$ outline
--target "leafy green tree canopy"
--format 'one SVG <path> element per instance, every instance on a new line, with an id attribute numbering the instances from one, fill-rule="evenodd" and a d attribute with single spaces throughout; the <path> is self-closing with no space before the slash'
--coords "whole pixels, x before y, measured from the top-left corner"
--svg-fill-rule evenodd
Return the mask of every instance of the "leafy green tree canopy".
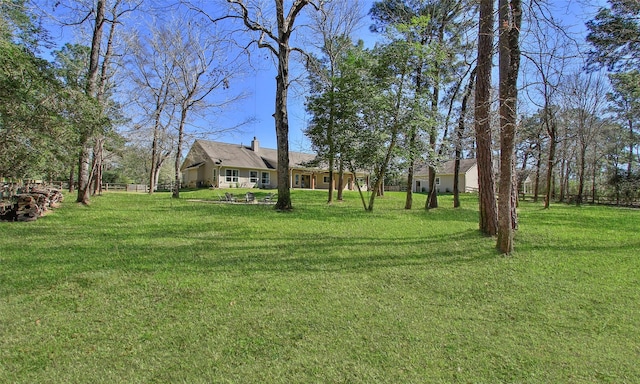
<path id="1" fill-rule="evenodd" d="M 32 51 L 36 50 L 38 45 L 45 41 L 47 36 L 45 31 L 40 25 L 36 16 L 27 9 L 27 0 L 2 0 L 0 3 L 0 40 L 13 42 L 19 45 L 27 47 Z"/>
<path id="2" fill-rule="evenodd" d="M 20 178 L 42 176 L 49 174 L 56 168 L 63 153 L 67 139 L 67 129 L 68 119 L 74 114 L 71 109 L 78 105 L 64 89 L 62 85 L 55 77 L 50 63 L 38 58 L 22 46 L 8 41 L 0 41 L 0 149 L 0 175 Z"/>
<path id="3" fill-rule="evenodd" d="M 587 41 L 595 48 L 589 52 L 589 64 L 597 68 L 604 66 L 609 70 L 617 72 L 633 69 L 640 69 L 640 3 L 636 0 L 609 0 L 610 8 L 601 8 L 595 18 L 586 24 L 590 32 L 587 37 Z"/>

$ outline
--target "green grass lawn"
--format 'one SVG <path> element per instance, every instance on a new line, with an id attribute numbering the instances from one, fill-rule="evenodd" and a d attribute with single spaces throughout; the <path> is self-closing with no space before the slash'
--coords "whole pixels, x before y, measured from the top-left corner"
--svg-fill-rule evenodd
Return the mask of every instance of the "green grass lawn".
<path id="1" fill-rule="evenodd" d="M 90 207 L 76 205 L 69 197 L 63 207 L 33 223 L 0 223 L 0 383 L 145 383 L 149 382 L 228 383 L 640 383 L 640 211 L 602 207 L 554 205 L 546 211 L 530 203 L 521 205 L 515 254 L 508 258 L 495 253 L 495 239 L 483 237 L 477 231 L 477 199 L 465 195 L 462 209 L 453 209 L 451 196 L 440 196 L 441 208 L 424 212 L 424 195 L 416 195 L 415 210 L 404 211 L 404 194 L 390 193 L 376 202 L 376 212 L 364 212 L 356 194 L 347 193 L 345 202 L 327 206 L 325 191 L 293 191 L 294 212 L 277 213 L 268 205 L 217 204 L 191 200 L 217 200 L 215 190 L 184 191 L 178 201 L 163 193 L 154 195 L 114 193 L 94 198 Z"/>

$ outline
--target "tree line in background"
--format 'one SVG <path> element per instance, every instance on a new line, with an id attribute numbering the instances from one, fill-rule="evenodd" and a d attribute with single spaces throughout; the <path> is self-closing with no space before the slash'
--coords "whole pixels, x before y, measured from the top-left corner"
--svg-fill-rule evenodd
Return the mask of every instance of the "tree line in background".
<path id="1" fill-rule="evenodd" d="M 87 203 L 91 193 L 99 193 L 104 180 L 146 182 L 154 187 L 161 179 L 173 181 L 175 198 L 180 191 L 180 166 L 184 145 L 196 135 L 205 136 L 236 128 L 208 124 L 244 95 L 230 85 L 248 71 L 256 49 L 268 54 L 277 70 L 274 115 L 278 149 L 278 209 L 291 209 L 288 176 L 288 92 L 297 79 L 290 74 L 291 58 L 306 69 L 306 109 L 310 120 L 305 132 L 318 158 L 341 177 L 343 172 L 370 171 L 373 194 L 361 193 L 363 208 L 371 211 L 388 175 L 403 174 L 407 187 L 405 208 L 411 209 L 415 167 L 429 167 L 429 187 L 424 208 L 438 207 L 436 180 L 438 166 L 448 159 L 478 158 L 481 232 L 498 236 L 498 248 L 509 253 L 516 224 L 517 194 L 526 192 L 549 207 L 551 201 L 594 202 L 603 197 L 618 203 L 637 201 L 640 185 L 640 155 L 638 140 L 640 60 L 638 52 L 640 6 L 633 0 L 611 0 L 586 25 L 589 36 L 571 36 L 553 10 L 552 2 L 534 1 L 523 5 L 519 0 L 481 1 L 425 0 L 376 0 L 368 10 L 358 2 L 295 0 L 274 0 L 272 6 L 248 0 L 226 0 L 213 6 L 186 1 L 167 8 L 138 0 L 59 1 L 54 4 L 18 0 L 0 3 L 0 148 L 0 177 L 63 179 L 77 182 L 79 202 Z M 55 50 L 43 23 L 81 31 L 75 41 Z M 355 31 L 365 23 L 377 37 L 374 45 L 353 39 Z M 330 188 L 327 201 L 334 201 L 336 191 Z M 492 81 L 496 53 L 497 85 Z M 342 185 L 337 186 L 337 199 L 341 199 Z"/>
<path id="2" fill-rule="evenodd" d="M 242 66 L 237 63 L 238 55 L 232 56 L 231 47 L 233 40 L 223 31 L 219 33 L 183 9 L 167 9 L 170 16 L 161 20 L 151 18 L 136 29 L 124 27 L 149 10 L 143 1 L 107 0 L 42 3 L 19 0 L 1 3 L 0 25 L 2 50 L 2 102 L 0 138 L 3 149 L 0 159 L 0 178 L 68 180 L 70 186 L 77 186 L 77 201 L 86 204 L 92 194 L 100 194 L 103 182 L 146 182 L 155 187 L 162 176 L 174 185 L 173 196 L 179 196 L 182 153 L 188 133 L 209 134 L 203 129 L 189 130 L 189 125 L 204 114 L 213 116 L 244 95 L 229 90 L 232 79 L 242 74 Z M 49 50 L 55 46 L 43 25 L 45 20 L 50 24 L 75 31 L 77 43 L 67 43 L 59 49 Z M 168 158 L 175 159 L 171 170 L 165 165 Z M 229 127 L 213 129 L 219 134 Z M 157 18 L 163 14 L 156 9 Z"/>

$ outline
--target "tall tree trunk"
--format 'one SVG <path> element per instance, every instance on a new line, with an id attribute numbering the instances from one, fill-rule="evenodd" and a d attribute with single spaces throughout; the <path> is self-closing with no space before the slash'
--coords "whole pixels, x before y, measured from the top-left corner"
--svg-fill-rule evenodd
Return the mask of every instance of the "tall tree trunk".
<path id="1" fill-rule="evenodd" d="M 561 162 L 560 188 L 558 202 L 564 202 L 568 193 L 568 183 L 569 163 L 567 159 L 563 158 Z M 556 189 L 554 188 L 552 191 Z"/>
<path id="2" fill-rule="evenodd" d="M 514 180 L 514 163 L 517 110 L 517 80 L 520 61 L 519 36 L 521 17 L 521 11 L 520 0 L 499 0 L 499 74 L 500 82 L 499 86 L 500 100 L 500 171 L 498 209 L 498 237 L 496 246 L 501 253 L 510 254 L 513 250 L 514 230 L 516 226 L 515 203 L 513 198 Z"/>
<path id="3" fill-rule="evenodd" d="M 620 205 L 621 192 L 620 188 L 620 184 L 618 181 L 615 185 L 616 201 L 616 205 Z M 614 167 L 615 171 L 615 180 L 620 180 L 619 177 L 619 172 L 617 167 Z"/>
<path id="4" fill-rule="evenodd" d="M 418 133 L 417 128 L 414 127 L 410 129 L 409 136 L 409 164 L 407 176 L 405 207 L 406 211 L 412 209 L 413 197 L 413 187 L 416 157 L 417 147 L 416 149 L 417 141 L 417 137 Z M 423 63 L 421 59 L 416 68 L 415 91 L 416 97 L 421 97 L 423 92 Z M 424 39 L 420 42 L 423 46 L 427 44 L 428 40 Z"/>
<path id="5" fill-rule="evenodd" d="M 434 84 L 432 98 L 432 111 L 434 117 L 438 114 L 440 86 L 440 80 L 441 72 L 440 63 L 437 59 L 433 65 L 434 67 Z M 438 201 L 437 196 L 438 192 L 435 184 L 436 174 L 436 168 L 432 163 L 429 169 L 430 191 L 427 198 L 426 208 L 429 209 L 438 207 Z M 430 144 L 432 152 L 436 154 L 437 134 L 436 126 L 434 126 L 430 134 Z M 438 43 L 443 44 L 445 35 L 446 25 L 447 24 L 444 19 L 442 19 L 440 25 L 438 32 Z"/>
<path id="6" fill-rule="evenodd" d="M 334 164 L 335 160 L 333 156 L 329 156 L 329 179 L 328 194 L 328 198 L 327 203 L 332 205 L 333 201 L 334 189 Z"/>
<path id="7" fill-rule="evenodd" d="M 460 115 L 458 121 L 456 132 L 455 156 L 453 189 L 454 203 L 454 208 L 460 207 L 459 190 L 459 184 L 460 162 L 462 155 L 462 144 L 465 128 L 465 116 L 466 116 L 468 100 L 473 90 L 477 71 L 477 67 L 474 67 L 470 74 L 469 81 L 465 90 L 461 103 Z"/>
<path id="8" fill-rule="evenodd" d="M 367 203 L 365 199 L 364 194 L 360 185 L 360 184 L 355 176 L 356 174 L 356 169 L 353 163 L 349 162 L 348 164 L 350 172 L 351 172 L 354 178 L 353 182 L 355 184 L 359 194 L 364 210 L 366 211 L 368 210 Z"/>
<path id="9" fill-rule="evenodd" d="M 334 116 L 335 112 L 334 110 L 335 88 L 333 84 L 334 74 L 333 63 L 331 69 L 331 91 L 329 97 L 330 97 L 329 120 L 327 128 L 327 132 L 329 165 L 329 177 L 328 196 L 327 203 L 332 205 L 334 196 L 334 179 L 335 157 L 336 153 L 335 142 L 333 137 L 334 133 Z"/>
<path id="10" fill-rule="evenodd" d="M 285 44 L 281 44 L 278 54 L 278 74 L 276 78 L 276 92 L 275 115 L 274 113 L 277 141 L 277 162 L 278 198 L 275 209 L 284 211 L 293 209 L 290 194 L 289 159 L 289 148 L 288 133 L 289 129 L 287 105 L 288 91 L 289 49 Z"/>
<path id="11" fill-rule="evenodd" d="M 437 192 L 438 194 L 436 183 L 436 178 L 437 172 L 434 166 L 430 165 L 428 174 L 429 184 L 429 190 L 425 207 L 427 210 L 438 207 Z"/>
<path id="12" fill-rule="evenodd" d="M 586 145 L 582 144 L 580 149 L 579 158 L 578 181 L 578 190 L 576 196 L 575 202 L 577 206 L 581 205 L 583 201 L 584 187 L 585 182 L 586 162 Z"/>
<path id="13" fill-rule="evenodd" d="M 536 156 L 536 168 L 534 182 L 534 202 L 538 203 L 538 198 L 540 183 L 540 174 L 541 166 L 542 162 L 541 149 L 540 145 L 538 145 Z"/>
<path id="14" fill-rule="evenodd" d="M 492 236 L 497 234 L 497 213 L 495 196 L 492 154 L 492 140 L 490 116 L 491 98 L 490 94 L 492 65 L 494 10 L 493 0 L 480 0 L 480 19 L 479 26 L 477 72 L 475 99 L 475 123 L 478 170 L 479 198 L 479 229 L 484 235 Z"/>
<path id="15" fill-rule="evenodd" d="M 181 185 L 181 181 L 180 168 L 182 153 L 182 148 L 184 140 L 184 128 L 186 121 L 188 108 L 187 106 L 190 102 L 189 98 L 184 101 L 181 112 L 181 116 L 178 131 L 178 137 L 175 160 L 174 165 L 174 184 L 172 194 L 172 198 L 179 198 L 179 196 Z"/>
<path id="16" fill-rule="evenodd" d="M 118 7 L 121 0 L 117 0 L 114 4 L 112 9 L 113 18 L 110 22 L 110 27 L 104 57 L 101 65 L 100 76 L 96 88 L 96 100 L 100 106 L 101 114 L 104 109 L 104 99 L 107 88 L 107 83 L 109 76 L 109 70 L 111 59 L 113 55 L 113 41 L 115 37 L 116 26 L 118 23 Z M 92 195 L 102 195 L 103 173 L 104 145 L 106 138 L 104 132 L 99 132 L 94 147 L 94 159 L 95 167 L 93 172 L 94 184 Z M 107 20 L 103 17 L 105 21 Z"/>
<path id="17" fill-rule="evenodd" d="M 100 47 L 102 40 L 103 29 L 105 20 L 105 2 L 102 0 L 97 0 L 95 21 L 92 39 L 87 80 L 85 91 L 89 97 L 96 98 L 98 91 L 98 77 L 100 53 Z M 77 202 L 84 204 L 89 204 L 90 173 L 89 171 L 90 157 L 90 141 L 94 127 L 82 127 L 87 131 L 81 135 L 79 158 Z"/>
<path id="18" fill-rule="evenodd" d="M 292 3 L 289 10 L 285 15 L 284 0 L 274 0 L 275 11 L 274 16 L 277 27 L 277 32 L 267 25 L 251 19 L 250 15 L 251 11 L 243 0 L 227 0 L 227 2 L 239 7 L 239 12 L 246 27 L 251 30 L 260 33 L 260 37 L 257 43 L 259 48 L 266 48 L 277 58 L 278 66 L 276 80 L 276 94 L 274 118 L 277 142 L 277 162 L 278 199 L 275 205 L 275 210 L 292 210 L 290 191 L 289 162 L 289 143 L 288 138 L 289 128 L 287 108 L 287 102 L 289 82 L 289 59 L 291 50 L 290 43 L 291 33 L 295 30 L 294 25 L 297 17 L 304 7 L 310 4 L 315 7 L 317 6 L 308 0 L 297 0 Z M 270 12 L 258 6 L 254 9 L 257 18 L 261 20 L 263 11 Z M 273 41 L 273 46 L 263 39 L 269 39 Z"/>
<path id="19" fill-rule="evenodd" d="M 512 177 L 511 202 L 511 212 L 512 230 L 518 230 L 519 222 L 517 214 L 517 208 L 519 203 L 518 198 L 518 190 L 517 185 L 518 179 L 516 169 L 515 161 L 513 162 Z"/>
<path id="20" fill-rule="evenodd" d="M 591 201 L 594 205 L 596 201 L 596 187 L 597 167 L 597 158 L 594 158 L 594 161 L 592 167 L 592 189 L 591 191 L 592 197 Z"/>
<path id="21" fill-rule="evenodd" d="M 629 134 L 629 151 L 627 167 L 627 177 L 630 178 L 632 174 L 632 167 L 634 159 L 634 152 L 633 150 L 635 145 L 633 144 L 636 142 L 636 138 L 634 132 L 634 127 L 633 120 L 629 118 L 628 122 Z"/>
<path id="22" fill-rule="evenodd" d="M 163 83 L 159 94 L 156 98 L 156 105 L 154 113 L 154 120 L 152 144 L 151 163 L 149 174 L 149 194 L 153 194 L 157 187 L 159 177 L 160 169 L 165 160 L 170 156 L 170 152 L 163 153 L 159 148 L 160 138 L 160 134 L 162 130 L 161 115 L 166 105 L 170 89 L 169 85 Z M 172 121 L 173 117 L 169 120 Z"/>
<path id="23" fill-rule="evenodd" d="M 343 201 L 344 181 L 344 166 L 343 161 L 340 157 L 338 160 L 338 175 L 337 196 L 337 200 L 339 201 Z"/>
<path id="24" fill-rule="evenodd" d="M 70 165 L 70 170 L 68 182 L 68 189 L 69 193 L 73 193 L 74 189 L 74 180 L 75 168 L 75 164 L 73 160 Z"/>
<path id="25" fill-rule="evenodd" d="M 549 151 L 547 163 L 546 182 L 546 193 L 544 205 L 545 210 L 549 208 L 552 196 L 552 190 L 553 171 L 555 164 L 555 159 L 557 144 L 557 127 L 556 120 L 550 115 L 551 111 L 547 108 L 545 108 L 545 119 L 547 119 L 547 132 L 549 139 Z"/>
<path id="26" fill-rule="evenodd" d="M 156 168 L 158 153 L 157 155 L 158 135 L 158 128 L 154 127 L 152 143 L 151 163 L 149 177 L 149 189 L 148 193 L 153 194 L 155 190 L 157 180 L 156 176 L 157 172 L 157 166 Z"/>
<path id="27" fill-rule="evenodd" d="M 92 195 L 102 195 L 102 175 L 103 171 L 104 149 L 104 136 L 100 136 L 95 142 L 93 151 L 94 155 L 93 168 L 93 184 Z"/>
<path id="28" fill-rule="evenodd" d="M 518 192 L 522 191 L 522 195 L 524 199 L 524 196 L 525 192 L 523 187 L 525 179 L 523 178 L 525 174 L 529 157 L 529 153 L 525 151 L 520 174 L 520 177 L 517 178 L 517 190 Z"/>
<path id="29" fill-rule="evenodd" d="M 410 153 L 409 156 L 409 164 L 407 176 L 406 190 L 405 209 L 409 211 L 412 207 L 413 197 L 413 188 L 415 165 L 415 156 L 414 154 L 416 143 L 417 132 L 413 128 L 410 133 L 409 149 Z"/>
<path id="30" fill-rule="evenodd" d="M 77 202 L 84 204 L 89 204 L 90 166 L 90 153 L 86 139 L 84 139 L 81 146 L 79 155 L 78 170 L 78 176 L 77 178 L 78 182 L 77 191 Z"/>
<path id="31" fill-rule="evenodd" d="M 104 0 L 97 0 L 96 13 L 89 60 L 89 64 L 86 88 L 86 94 L 93 98 L 97 97 L 99 84 L 98 82 L 100 51 L 102 40 L 103 29 L 105 21 L 105 16 L 106 6 Z"/>
<path id="32" fill-rule="evenodd" d="M 454 208 L 458 208 L 461 206 L 460 201 L 459 181 L 460 167 L 460 161 L 461 151 L 457 148 L 455 152 L 454 169 L 453 192 L 453 200 L 454 198 L 453 204 Z"/>
<path id="33" fill-rule="evenodd" d="M 429 191 L 426 202 L 425 207 L 426 209 L 437 208 L 438 206 L 437 191 L 437 186 L 435 185 L 436 175 L 437 172 L 434 163 L 433 165 L 433 158 L 429 166 Z M 432 98 L 432 109 L 434 116 L 437 114 L 439 97 L 439 86 L 436 84 L 434 87 Z M 430 133 L 429 138 L 429 142 L 432 153 L 436 154 L 437 134 L 436 128 L 437 127 L 433 126 Z"/>
<path id="34" fill-rule="evenodd" d="M 166 157 L 162 157 L 158 159 L 155 165 L 154 172 L 152 176 L 150 187 L 150 189 L 154 189 L 157 190 L 161 168 L 168 156 Z M 148 192 L 151 193 L 151 191 Z"/>

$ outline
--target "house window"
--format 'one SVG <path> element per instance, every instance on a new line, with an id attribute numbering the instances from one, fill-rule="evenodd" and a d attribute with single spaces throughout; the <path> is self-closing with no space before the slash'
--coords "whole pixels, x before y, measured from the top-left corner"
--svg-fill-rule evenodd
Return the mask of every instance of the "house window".
<path id="1" fill-rule="evenodd" d="M 239 171 L 236 169 L 226 169 L 225 178 L 226 182 L 238 182 L 238 177 Z"/>
<path id="2" fill-rule="evenodd" d="M 299 185 L 299 174 L 296 174 L 295 177 L 295 185 Z"/>
<path id="3" fill-rule="evenodd" d="M 258 181 L 258 171 L 250 171 L 250 182 L 253 183 L 257 183 Z"/>
<path id="4" fill-rule="evenodd" d="M 261 184 L 264 185 L 269 185 L 270 183 L 270 173 L 268 172 L 262 172 L 261 177 Z"/>
<path id="5" fill-rule="evenodd" d="M 435 182 L 436 185 L 440 185 L 440 178 L 438 177 L 436 177 Z"/>
<path id="6" fill-rule="evenodd" d="M 323 182 L 326 184 L 330 183 L 329 182 L 329 178 L 331 177 L 327 176 L 324 176 L 323 178 Z"/>

